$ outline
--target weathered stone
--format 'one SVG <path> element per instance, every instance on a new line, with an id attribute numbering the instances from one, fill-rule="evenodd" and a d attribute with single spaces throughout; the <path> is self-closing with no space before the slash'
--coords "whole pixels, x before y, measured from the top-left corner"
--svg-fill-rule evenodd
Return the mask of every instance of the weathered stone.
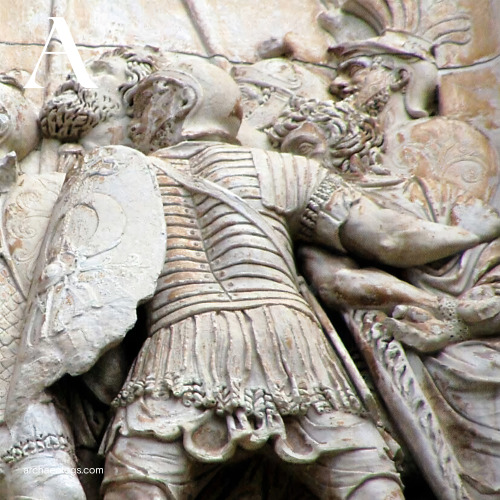
<path id="1" fill-rule="evenodd" d="M 484 500 L 498 495 L 497 349 L 499 232 L 500 68 L 499 4 L 492 0 L 365 0 L 248 2 L 213 0 L 170 0 L 167 7 L 156 2 L 55 0 L 1 6 L 0 71 L 0 148 L 1 254 L 0 269 L 0 402 L 0 498 L 84 498 L 76 476 L 46 473 L 39 467 L 101 466 L 98 448 L 106 455 L 105 499 L 163 495 L 153 482 L 162 453 L 175 453 L 183 496 L 201 490 L 198 498 L 257 498 L 260 493 L 286 498 L 402 498 L 395 462 L 407 484 L 417 484 L 414 461 L 437 498 Z M 64 17 L 97 89 L 81 89 L 65 54 L 44 55 L 36 76 L 45 89 L 21 89 L 37 63 L 51 26 L 49 16 Z M 339 471 L 345 457 L 345 439 L 362 478 L 368 466 L 375 477 L 352 492 Z M 221 461 L 213 483 L 195 482 L 182 462 L 187 456 L 202 471 L 206 460 Z M 322 303 L 345 319 L 339 336 L 297 272 L 301 271 Z M 361 375 L 342 341 L 354 342 L 371 369 Z M 98 498 L 102 475 L 80 477 L 88 498 Z M 142 468 L 147 476 L 119 467 L 117 456 Z M 249 453 L 244 471 L 231 461 L 233 454 Z M 291 477 L 275 473 L 288 460 Z M 299 270 L 294 263 L 292 242 L 298 246 Z M 419 498 L 415 488 L 406 488 L 406 498 Z M 316 487 L 334 477 L 331 490 Z M 375 454 L 364 459 L 360 444 Z M 39 134 L 34 107 L 41 110 Z M 62 50 L 55 39 L 50 50 Z"/>

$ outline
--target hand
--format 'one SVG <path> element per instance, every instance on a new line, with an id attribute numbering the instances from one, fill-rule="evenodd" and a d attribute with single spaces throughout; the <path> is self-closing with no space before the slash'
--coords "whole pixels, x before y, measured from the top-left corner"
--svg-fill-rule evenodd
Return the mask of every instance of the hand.
<path id="1" fill-rule="evenodd" d="M 402 343 L 423 353 L 430 353 L 440 350 L 449 344 L 465 339 L 468 332 L 466 325 L 456 315 L 456 303 L 453 302 L 454 308 L 452 312 L 448 310 L 434 315 L 429 311 L 415 306 L 397 306 L 394 310 L 391 317 L 384 320 L 383 324 L 389 334 Z M 447 305 L 452 301 L 447 300 Z"/>
<path id="2" fill-rule="evenodd" d="M 479 237 L 482 242 L 488 242 L 500 236 L 500 218 L 498 212 L 493 208 L 483 204 L 478 201 L 473 205 L 466 205 L 463 207 L 455 207 L 454 214 L 457 219 L 458 226 L 471 232 Z"/>
<path id="3" fill-rule="evenodd" d="M 457 313 L 469 324 L 474 324 L 483 322 L 494 318 L 500 314 L 500 289 L 497 282 L 473 287 L 459 298 Z"/>

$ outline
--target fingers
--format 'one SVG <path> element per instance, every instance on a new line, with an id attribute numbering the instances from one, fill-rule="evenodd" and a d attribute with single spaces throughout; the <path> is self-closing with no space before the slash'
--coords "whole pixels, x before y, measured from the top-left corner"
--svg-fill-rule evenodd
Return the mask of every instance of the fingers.
<path id="1" fill-rule="evenodd" d="M 410 321 L 416 323 L 423 323 L 431 319 L 432 317 L 429 312 L 421 308 L 415 306 L 399 305 L 394 308 L 392 315 L 393 318 L 399 320 L 405 320 Z"/>
<path id="2" fill-rule="evenodd" d="M 438 351 L 444 347 L 450 342 L 447 334 L 439 335 L 430 333 L 427 329 L 427 325 L 420 323 L 410 324 L 391 318 L 384 319 L 383 325 L 388 334 L 392 335 L 395 339 L 407 346 L 426 354 Z"/>

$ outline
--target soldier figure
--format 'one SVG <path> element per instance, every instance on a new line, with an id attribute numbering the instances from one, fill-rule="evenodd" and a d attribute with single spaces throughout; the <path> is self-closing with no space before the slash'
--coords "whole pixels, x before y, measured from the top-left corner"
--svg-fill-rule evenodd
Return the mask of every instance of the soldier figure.
<path id="1" fill-rule="evenodd" d="M 434 260 L 475 245 L 481 238 L 457 227 L 445 227 L 379 208 L 357 190 L 310 159 L 238 146 L 235 139 L 241 120 L 238 87 L 225 72 L 205 62 L 192 60 L 147 77 L 136 89 L 130 135 L 136 147 L 147 154 L 158 179 L 167 227 L 166 260 L 153 298 L 148 305 L 149 335 L 129 373 L 127 381 L 115 401 L 117 410 L 105 442 L 106 464 L 103 491 L 106 500 L 141 498 L 194 498 L 225 462 L 241 459 L 251 451 L 271 449 L 318 498 L 403 498 L 400 481 L 384 440 L 372 421 L 364 415 L 362 405 L 308 304 L 299 293 L 293 257 L 293 239 L 316 241 L 338 252 L 360 252 L 399 266 Z M 111 161 L 114 148 L 105 148 Z"/>

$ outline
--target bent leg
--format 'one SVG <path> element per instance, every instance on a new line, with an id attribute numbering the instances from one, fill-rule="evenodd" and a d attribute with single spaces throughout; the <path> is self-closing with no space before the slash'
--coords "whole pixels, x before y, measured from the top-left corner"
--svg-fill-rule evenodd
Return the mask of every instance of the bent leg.
<path id="1" fill-rule="evenodd" d="M 198 493 L 213 477 L 219 468 L 220 464 L 207 464 L 195 461 L 186 453 L 180 439 L 172 442 L 163 442 L 147 437 L 127 437 L 119 435 L 113 445 L 112 449 L 107 453 L 102 491 L 106 500 L 138 500 L 146 498 L 157 500 L 184 500 L 195 498 Z"/>
<path id="2" fill-rule="evenodd" d="M 352 450 L 333 454 L 323 455 L 313 464 L 298 466 L 296 473 L 303 482 L 318 499 L 333 500 L 393 500 L 404 499 L 400 482 L 393 463 L 385 453 L 381 453 L 375 449 L 365 449 L 363 450 Z"/>
<path id="3" fill-rule="evenodd" d="M 372 500 L 376 499 L 385 500 L 397 500 L 399 499 L 404 500 L 404 496 L 400 485 L 393 480 L 381 478 L 377 478 L 365 482 L 349 496 L 349 500 Z"/>
<path id="4" fill-rule="evenodd" d="M 296 421 L 296 430 L 299 425 L 302 439 L 307 438 L 308 443 L 316 443 L 316 447 L 320 454 L 314 462 L 305 464 L 296 463 L 288 465 L 293 474 L 306 485 L 318 499 L 339 500 L 393 500 L 404 499 L 401 482 L 394 463 L 389 456 L 387 444 L 371 420 L 357 415 L 340 412 L 319 413 L 311 409 L 305 416 Z"/>
<path id="5" fill-rule="evenodd" d="M 74 458 L 74 446 L 69 437 L 72 433 L 64 414 L 56 407 L 48 391 L 44 391 L 38 400 L 31 402 L 25 406 L 16 414 L 11 415 L 9 427 L 5 425 L 0 427 L 0 441 L 7 452 L 7 446 L 15 445 L 9 452 L 14 460 L 4 469 L 6 474 L 5 485 L 8 491 L 8 498 L 35 498 L 39 500 L 51 500 L 55 498 L 64 498 L 68 500 L 84 500 L 86 496 L 76 473 L 77 465 Z M 24 455 L 19 451 L 24 450 L 28 452 Z M 11 435 L 13 439 L 13 444 L 10 440 Z"/>
<path id="6" fill-rule="evenodd" d="M 149 500 L 168 500 L 169 498 L 165 493 L 162 488 L 152 484 L 145 483 L 127 482 L 128 483 L 117 484 L 108 490 L 105 496 L 105 500 L 138 500 L 147 498 Z"/>

